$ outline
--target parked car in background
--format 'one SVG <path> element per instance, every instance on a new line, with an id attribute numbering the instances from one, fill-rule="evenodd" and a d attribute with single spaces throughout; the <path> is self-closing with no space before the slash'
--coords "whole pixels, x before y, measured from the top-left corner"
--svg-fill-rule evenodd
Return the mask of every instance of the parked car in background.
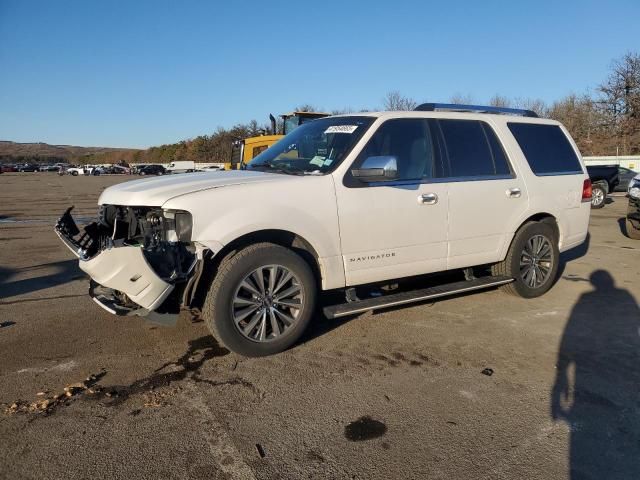
<path id="1" fill-rule="evenodd" d="M 134 174 L 138 174 L 140 169 L 146 166 L 148 164 L 135 164 L 131 165 L 131 173 Z"/>
<path id="2" fill-rule="evenodd" d="M 629 202 L 628 207 L 628 211 L 625 224 L 627 236 L 633 239 L 640 240 L 640 174 L 638 174 L 629 182 L 628 191 Z"/>
<path id="3" fill-rule="evenodd" d="M 615 187 L 614 191 L 619 192 L 626 192 L 628 191 L 631 180 L 640 173 L 628 168 L 618 166 L 619 184 Z"/>
<path id="4" fill-rule="evenodd" d="M 592 195 L 591 208 L 596 209 L 603 208 L 606 203 L 606 199 L 608 194 L 614 191 L 620 182 L 619 178 L 618 167 L 617 165 L 611 165 L 607 166 L 587 166 L 587 172 L 592 184 Z"/>
<path id="5" fill-rule="evenodd" d="M 66 169 L 65 172 L 66 173 L 73 176 L 98 174 L 101 172 L 101 167 L 97 167 L 92 165 L 86 165 L 84 166 L 71 166 Z"/>
<path id="6" fill-rule="evenodd" d="M 0 164 L 0 169 L 2 172 L 3 173 L 12 172 L 16 172 L 17 170 L 16 166 L 12 164 L 2 164 L 1 166 Z"/>
<path id="7" fill-rule="evenodd" d="M 41 170 L 40 169 L 39 165 L 35 164 L 23 164 L 18 166 L 18 171 L 21 172 L 38 172 Z"/>
<path id="8" fill-rule="evenodd" d="M 166 173 L 166 169 L 161 165 L 156 165 L 152 164 L 150 165 L 146 165 L 137 169 L 137 173 L 140 175 L 163 175 Z"/>
<path id="9" fill-rule="evenodd" d="M 166 170 L 167 173 L 187 173 L 194 172 L 196 169 L 194 161 L 175 161 L 170 163 Z"/>
<path id="10" fill-rule="evenodd" d="M 43 172 L 57 172 L 59 169 L 59 165 L 57 164 L 49 164 L 45 165 L 40 165 L 40 171 Z"/>
<path id="11" fill-rule="evenodd" d="M 206 166 L 198 170 L 201 171 L 223 171 L 225 170 L 225 166 L 223 164 L 221 165 L 212 165 Z"/>
<path id="12" fill-rule="evenodd" d="M 115 165 L 110 165 L 105 167 L 101 167 L 100 172 L 106 174 L 129 174 L 131 170 L 130 169 L 129 167 L 125 167 L 120 165 L 117 165 L 113 164 Z"/>

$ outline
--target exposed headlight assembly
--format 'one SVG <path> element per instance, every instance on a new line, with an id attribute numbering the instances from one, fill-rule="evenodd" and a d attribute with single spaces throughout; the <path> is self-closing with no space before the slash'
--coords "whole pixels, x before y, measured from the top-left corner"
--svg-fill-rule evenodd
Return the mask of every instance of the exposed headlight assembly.
<path id="1" fill-rule="evenodd" d="M 191 241 L 192 229 L 192 217 L 190 213 L 185 211 L 171 210 L 164 210 L 163 214 L 166 221 L 166 240 L 170 242 L 183 242 L 187 243 Z"/>
<path id="2" fill-rule="evenodd" d="M 633 198 L 640 199 L 640 185 L 632 187 L 629 191 L 629 196 Z"/>

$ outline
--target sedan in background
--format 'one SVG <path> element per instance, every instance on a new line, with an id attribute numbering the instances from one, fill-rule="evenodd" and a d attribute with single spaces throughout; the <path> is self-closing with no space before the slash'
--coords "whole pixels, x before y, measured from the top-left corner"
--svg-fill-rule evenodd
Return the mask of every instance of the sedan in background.
<path id="1" fill-rule="evenodd" d="M 161 165 L 156 165 L 152 164 L 150 165 L 146 165 L 137 169 L 138 175 L 163 175 L 166 173 L 166 169 Z"/>
<path id="2" fill-rule="evenodd" d="M 1 165 L 0 166 L 0 171 L 3 173 L 12 172 L 16 172 L 17 170 L 16 166 L 11 164 L 3 164 Z"/>
<path id="3" fill-rule="evenodd" d="M 21 172 L 39 172 L 40 170 L 39 166 L 36 164 L 23 164 L 18 166 L 18 171 Z"/>

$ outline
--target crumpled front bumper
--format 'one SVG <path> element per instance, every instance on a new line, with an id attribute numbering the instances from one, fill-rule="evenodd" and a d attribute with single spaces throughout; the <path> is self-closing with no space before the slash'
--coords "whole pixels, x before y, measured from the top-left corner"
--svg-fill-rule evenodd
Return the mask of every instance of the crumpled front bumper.
<path id="1" fill-rule="evenodd" d="M 97 246 L 103 239 L 98 238 L 99 228 L 94 224 L 87 225 L 82 233 L 76 225 L 70 213 L 72 207 L 66 211 L 55 226 L 55 231 L 62 241 L 79 259 L 79 267 L 90 276 L 93 281 L 89 292 L 94 301 L 111 313 L 118 315 L 138 315 L 145 316 L 157 309 L 173 291 L 174 286 L 166 282 L 156 274 L 145 258 L 142 248 L 137 246 L 113 246 L 99 250 Z M 105 287 L 126 295 L 138 308 L 132 306 L 130 302 L 122 302 L 121 296 L 102 292 L 96 286 Z"/>
<path id="2" fill-rule="evenodd" d="M 131 301 L 145 309 L 152 311 L 161 305 L 171 292 L 174 287 L 157 276 L 146 260 L 140 247 L 124 246 L 104 250 L 89 260 L 80 259 L 79 266 L 84 271 L 98 284 L 126 294 Z M 95 302 L 97 297 L 93 296 Z"/>

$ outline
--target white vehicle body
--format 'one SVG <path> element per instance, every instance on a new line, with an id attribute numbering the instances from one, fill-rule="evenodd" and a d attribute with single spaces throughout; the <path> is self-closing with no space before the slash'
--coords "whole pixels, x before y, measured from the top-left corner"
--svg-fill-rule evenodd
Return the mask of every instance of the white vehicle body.
<path id="1" fill-rule="evenodd" d="M 639 188 L 640 182 L 640 174 L 637 174 L 629 183 L 627 193 L 630 194 L 632 188 Z"/>
<path id="2" fill-rule="evenodd" d="M 497 263 L 504 260 L 517 231 L 531 219 L 551 219 L 557 234 L 558 250 L 564 251 L 581 244 L 586 239 L 591 206 L 583 191 L 589 180 L 578 150 L 563 126 L 552 120 L 480 113 L 432 112 L 431 111 L 363 113 L 372 123 L 338 166 L 327 174 L 289 175 L 264 171 L 225 171 L 161 177 L 125 182 L 106 189 L 99 199 L 99 205 L 156 208 L 166 212 L 188 212 L 191 218 L 190 245 L 199 262 L 208 254 L 214 259 L 242 240 L 257 235 L 262 240 L 285 233 L 295 239 L 315 260 L 319 274 L 318 286 L 323 290 L 339 289 L 443 271 Z M 490 177 L 452 177 L 409 183 L 372 185 L 354 188 L 345 180 L 358 156 L 385 122 L 398 119 L 465 120 L 483 122 L 498 138 L 510 168 L 510 174 Z M 83 259 L 76 245 L 70 247 L 79 255 L 81 268 L 102 285 L 124 293 L 146 313 L 155 309 L 172 292 L 171 282 L 161 278 L 149 267 L 139 246 L 126 246 L 104 250 L 92 259 Z M 563 131 L 579 162 L 578 170 L 570 173 L 535 175 L 509 126 L 520 124 L 556 126 Z M 193 162 L 174 162 L 174 168 L 190 169 Z M 221 204 L 226 208 L 211 208 Z"/>
<path id="3" fill-rule="evenodd" d="M 66 169 L 66 173 L 70 175 L 83 175 L 85 174 L 85 170 L 84 167 L 73 167 Z"/>
<path id="4" fill-rule="evenodd" d="M 225 169 L 225 165 L 223 164 L 214 164 L 210 165 L 207 165 L 198 169 L 198 171 L 224 171 Z"/>
<path id="5" fill-rule="evenodd" d="M 166 169 L 168 173 L 178 173 L 193 172 L 196 168 L 194 161 L 175 161 L 170 163 Z"/>

